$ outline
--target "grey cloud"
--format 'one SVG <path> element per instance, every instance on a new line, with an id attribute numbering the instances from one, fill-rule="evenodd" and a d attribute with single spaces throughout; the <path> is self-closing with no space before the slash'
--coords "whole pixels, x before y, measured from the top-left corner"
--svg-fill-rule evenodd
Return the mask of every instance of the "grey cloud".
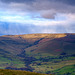
<path id="1" fill-rule="evenodd" d="M 25 12 L 30 13 L 32 14 L 33 13 L 38 13 L 44 18 L 49 18 L 47 19 L 52 18 L 54 18 L 55 14 L 60 13 L 75 13 L 75 6 L 74 5 L 75 1 L 74 3 L 75 0 L 1 0 L 3 4 L 0 3 L 0 9 L 5 10 L 11 12 L 9 13 L 15 12 L 19 13 L 20 12 L 27 13 Z M 74 4 L 73 5 L 73 6 L 70 5 Z M 8 3 L 10 4 L 7 4 Z"/>
<path id="2" fill-rule="evenodd" d="M 40 11 L 41 16 L 44 18 L 51 19 L 49 18 L 54 19 L 55 18 L 56 12 L 57 11 L 49 10 L 44 11 L 46 10 L 42 11 Z"/>
<path id="3" fill-rule="evenodd" d="M 33 19 L 36 13 L 37 15 L 37 13 L 41 15 L 36 17 L 40 18 L 42 17 L 44 18 L 49 19 L 51 19 L 49 18 L 54 19 L 56 14 L 58 13 L 75 14 L 75 0 L 0 0 L 0 13 L 2 10 L 3 14 L 9 15 L 12 14 L 18 15 L 16 14 L 22 15 L 20 14 L 24 15 L 23 14 L 25 15 L 26 13 L 28 14 L 29 12 L 31 16 L 32 14 Z M 10 34 L 23 34 L 27 33 L 25 34 L 32 33 L 42 33 L 46 32 L 50 33 L 54 32 L 52 33 L 59 33 L 59 32 L 63 33 L 67 32 L 65 33 L 70 32 L 75 32 L 75 24 L 73 25 L 71 24 L 66 26 L 65 24 L 65 27 L 61 25 L 57 26 L 59 25 L 54 26 L 50 26 L 44 27 L 46 26 L 42 26 L 38 27 L 40 26 L 30 25 L 32 26 L 28 25 L 29 26 L 25 25 L 24 26 L 20 24 L 5 23 L 1 23 L 0 21 L 0 33 L 1 35 L 3 34 L 7 34 L 5 35 Z"/>
<path id="4" fill-rule="evenodd" d="M 36 0 L 0 0 L 1 1 L 5 3 L 9 3 L 13 2 L 18 3 L 22 3 L 27 2 L 25 3 L 30 3 Z"/>
<path id="5" fill-rule="evenodd" d="M 50 0 L 52 1 L 47 0 L 43 0 L 43 3 L 42 0 L 40 1 L 41 0 L 37 0 L 35 3 L 34 1 L 31 9 L 38 12 L 42 12 L 40 13 L 42 17 L 47 18 L 54 18 L 55 14 L 60 13 L 68 13 L 66 14 L 71 13 L 75 13 L 75 6 L 71 6 L 66 4 L 67 3 L 63 3 L 66 1 L 61 2 L 61 0 L 59 1 L 52 0 L 54 1 Z"/>
<path id="6" fill-rule="evenodd" d="M 62 2 L 66 4 L 73 5 L 71 6 L 75 5 L 75 0 L 55 0 L 61 2 Z"/>
<path id="7" fill-rule="evenodd" d="M 62 2 L 66 4 L 75 5 L 75 0 L 39 0 L 43 2 L 43 1 L 56 2 Z M 19 3 L 28 2 L 26 3 L 31 3 L 35 1 L 39 1 L 37 0 L 0 0 L 1 1 L 7 3 L 15 2 Z"/>

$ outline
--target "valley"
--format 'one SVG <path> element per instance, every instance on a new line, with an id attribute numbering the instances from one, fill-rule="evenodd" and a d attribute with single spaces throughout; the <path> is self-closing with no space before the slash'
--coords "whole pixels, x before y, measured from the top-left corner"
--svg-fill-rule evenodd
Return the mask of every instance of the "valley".
<path id="1" fill-rule="evenodd" d="M 33 34 L 17 35 L 8 35 L 0 36 L 0 69 L 5 69 L 18 70 L 22 70 L 34 72 L 40 73 L 53 74 L 58 74 L 56 75 L 64 74 L 62 75 L 66 74 L 67 75 L 69 73 L 73 75 L 75 74 L 75 68 L 74 70 L 75 66 L 75 34 L 70 33 L 67 33 L 63 34 Z M 66 70 L 67 66 L 69 70 L 67 72 Z M 64 73 L 61 71 L 65 70 L 65 72 Z"/>

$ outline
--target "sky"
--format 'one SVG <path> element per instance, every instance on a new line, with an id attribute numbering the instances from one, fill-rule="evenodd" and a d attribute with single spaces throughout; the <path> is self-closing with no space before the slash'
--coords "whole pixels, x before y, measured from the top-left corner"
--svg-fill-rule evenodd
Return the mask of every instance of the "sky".
<path id="1" fill-rule="evenodd" d="M 75 0 L 0 0 L 0 35 L 14 35 L 25 34 L 40 33 L 75 33 Z"/>

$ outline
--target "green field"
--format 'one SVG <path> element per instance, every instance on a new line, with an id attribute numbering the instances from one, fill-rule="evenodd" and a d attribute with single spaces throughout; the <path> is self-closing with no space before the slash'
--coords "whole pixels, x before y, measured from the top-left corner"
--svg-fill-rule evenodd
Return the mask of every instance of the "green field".
<path id="1" fill-rule="evenodd" d="M 56 75 L 75 75 L 75 65 L 69 65 L 71 66 L 66 66 L 61 68 L 54 71 L 52 72 Z"/>

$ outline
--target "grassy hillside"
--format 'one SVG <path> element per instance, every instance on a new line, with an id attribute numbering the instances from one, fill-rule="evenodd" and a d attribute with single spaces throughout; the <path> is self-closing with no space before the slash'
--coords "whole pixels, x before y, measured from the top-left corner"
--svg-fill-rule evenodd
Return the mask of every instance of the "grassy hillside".
<path id="1" fill-rule="evenodd" d="M 37 54 L 35 55 L 39 54 L 43 54 L 52 56 L 53 54 L 53 56 L 62 54 L 63 53 L 64 53 L 68 55 L 75 54 L 75 35 L 73 34 L 61 34 L 56 37 L 56 34 L 54 37 L 54 35 L 51 37 L 44 38 L 38 42 L 36 42 L 38 43 L 30 47 L 26 48 L 25 49 L 26 52 L 29 53 L 29 56 L 30 54 L 36 56 L 33 54 Z"/>
<path id="2" fill-rule="evenodd" d="M 25 35 L 10 35 L 0 36 L 0 69 L 5 69 L 20 70 L 24 70 L 33 72 L 44 73 L 51 73 L 51 72 L 66 66 L 73 65 L 75 64 L 75 34 L 27 34 Z"/>
<path id="3" fill-rule="evenodd" d="M 17 70 L 5 70 L 1 69 L 0 71 L 0 75 L 46 75 L 48 74 L 43 74 L 32 72 L 25 71 Z M 52 74 L 51 74 L 49 75 L 54 75 Z"/>

